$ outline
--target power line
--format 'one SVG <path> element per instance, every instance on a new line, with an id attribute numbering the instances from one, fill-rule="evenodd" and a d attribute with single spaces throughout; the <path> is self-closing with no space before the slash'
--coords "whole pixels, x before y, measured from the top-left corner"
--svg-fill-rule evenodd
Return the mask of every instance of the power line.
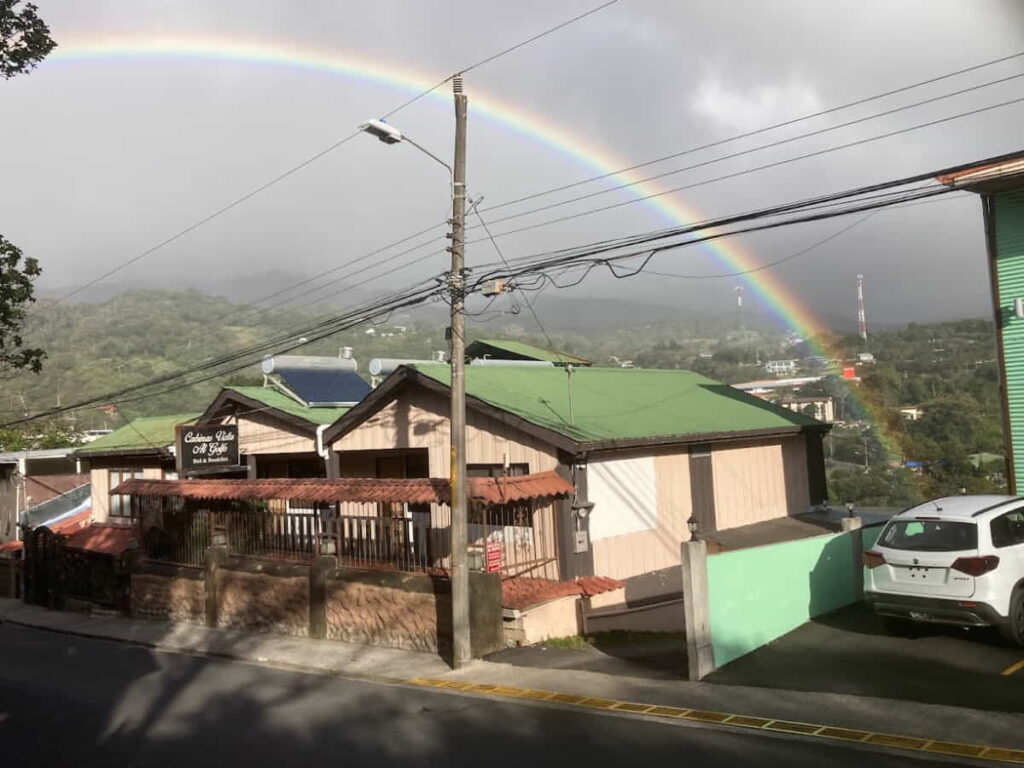
<path id="1" fill-rule="evenodd" d="M 608 172 L 565 185 L 533 193 L 485 208 L 483 212 L 491 211 L 612 177 L 635 170 L 772 131 L 895 95 L 1019 58 L 1024 56 L 1024 50 L 1011 54 L 893 89 L 802 116 L 788 119 L 784 121 L 676 152 L 616 170 Z"/>
<path id="2" fill-rule="evenodd" d="M 950 193 L 952 189 L 938 185 L 917 188 L 887 196 L 874 193 L 918 183 L 945 171 L 933 172 L 785 204 L 707 222 L 699 227 L 684 227 L 605 242 L 596 247 L 565 249 L 545 258 L 533 257 L 521 260 L 522 266 L 509 269 L 512 262 L 502 256 L 506 272 L 493 272 L 477 277 L 469 289 L 477 293 L 483 281 L 497 277 L 509 279 L 534 276 L 563 288 L 550 274 L 586 266 L 586 271 L 574 284 L 578 284 L 598 266 L 604 266 L 619 279 L 639 274 L 654 257 L 660 253 L 716 239 L 883 208 L 897 203 Z M 200 383 L 248 367 L 255 356 L 274 348 L 277 354 L 301 347 L 398 309 L 422 304 L 444 293 L 445 280 L 442 276 L 430 281 L 424 281 L 392 294 L 372 304 L 240 350 L 124 389 L 20 419 L 3 425 L 8 426 L 104 403 L 120 403 L 155 396 Z M 842 210 L 816 210 L 799 216 L 802 210 L 843 199 L 853 199 L 852 203 Z M 627 273 L 616 272 L 612 264 L 640 257 L 645 256 L 643 264 Z M 789 218 L 722 231 L 721 227 L 775 218 L 790 213 Z M 699 231 L 712 230 L 711 234 L 678 242 L 657 242 Z M 625 244 L 638 245 L 646 242 L 655 244 L 641 250 L 614 254 Z M 168 384 L 165 389 L 154 392 L 152 387 Z M 295 333 L 302 333 L 302 338 L 294 339 Z"/>
<path id="3" fill-rule="evenodd" d="M 575 219 L 600 213 L 706 185 L 785 165 L 802 160 L 874 142 L 967 117 L 1024 102 L 1024 96 L 975 109 L 963 112 L 901 129 L 830 147 L 728 174 L 676 187 L 623 201 L 498 233 L 495 237 L 502 237 L 556 224 Z M 467 244 L 481 242 L 487 238 L 479 238 L 475 240 L 468 240 Z"/>
<path id="4" fill-rule="evenodd" d="M 607 0 L 609 1 L 547 29 L 499 52 L 483 59 L 461 70 L 456 74 L 465 74 L 470 71 L 493 61 L 523 47 L 581 20 L 599 12 L 619 1 L 617 0 Z"/>
<path id="5" fill-rule="evenodd" d="M 488 236 L 493 247 L 504 264 L 510 269 L 512 268 L 509 263 L 482 216 L 479 210 L 479 203 L 482 201 L 482 197 L 473 204 L 471 209 L 477 217 Z M 523 300 L 545 339 L 548 345 L 548 348 L 556 353 L 561 361 L 561 353 L 557 350 L 533 305 L 533 303 L 528 296 L 524 295 Z"/>
<path id="6" fill-rule="evenodd" d="M 495 224 L 531 215 L 538 212 L 612 193 L 624 189 L 662 179 L 667 177 L 774 148 L 812 137 L 832 132 L 911 109 L 937 102 L 1024 77 L 1024 73 L 1019 73 L 887 110 L 841 123 L 794 136 L 788 137 L 747 149 L 709 159 L 704 161 L 592 192 L 537 208 L 509 215 L 492 221 Z M 495 210 L 496 206 L 486 210 Z"/>
<path id="7" fill-rule="evenodd" d="M 153 246 L 132 257 L 91 280 L 73 289 L 38 311 L 45 311 L 61 303 L 182 238 L 242 204 L 315 162 L 353 139 L 362 132 L 358 130 L 349 134 L 281 173 Z M 456 76 L 485 65 L 602 10 L 619 0 L 609 0 L 601 5 L 561 23 L 551 27 L 520 42 L 472 64 L 446 77 L 434 85 L 420 92 L 383 115 L 382 118 L 389 118 L 428 95 L 451 80 Z"/>

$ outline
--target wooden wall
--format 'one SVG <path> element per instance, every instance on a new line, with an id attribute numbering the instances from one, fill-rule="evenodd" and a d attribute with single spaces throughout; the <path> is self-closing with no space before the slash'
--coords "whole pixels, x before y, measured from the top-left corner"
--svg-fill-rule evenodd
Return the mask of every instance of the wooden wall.
<path id="1" fill-rule="evenodd" d="M 239 448 L 241 453 L 254 454 L 310 453 L 315 451 L 315 437 L 309 433 L 284 424 L 279 420 L 265 413 L 252 413 L 238 418 L 239 434 Z"/>
<path id="2" fill-rule="evenodd" d="M 717 529 L 721 530 L 805 512 L 811 504 L 808 483 L 805 438 L 800 436 L 715 444 L 712 451 L 712 461 Z M 655 514 L 650 517 L 657 522 L 650 529 L 592 541 L 595 574 L 617 578 L 626 578 L 679 565 L 679 545 L 690 537 L 686 524 L 691 515 L 691 505 L 688 448 L 682 447 L 654 452 L 657 498 Z M 590 500 L 596 503 L 595 512 L 599 514 L 600 499 L 592 495 Z"/>

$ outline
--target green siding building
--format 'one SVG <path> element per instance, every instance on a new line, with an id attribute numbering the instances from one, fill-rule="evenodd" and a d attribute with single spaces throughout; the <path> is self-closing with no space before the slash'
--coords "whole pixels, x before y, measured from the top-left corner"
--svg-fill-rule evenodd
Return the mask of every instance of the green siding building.
<path id="1" fill-rule="evenodd" d="M 978 193 L 982 197 L 988 258 L 999 355 L 1004 427 L 1009 488 L 1012 493 L 1018 493 L 1018 478 L 1024 478 L 1024 153 L 998 158 L 966 168 L 954 170 L 938 177 L 942 183 Z"/>

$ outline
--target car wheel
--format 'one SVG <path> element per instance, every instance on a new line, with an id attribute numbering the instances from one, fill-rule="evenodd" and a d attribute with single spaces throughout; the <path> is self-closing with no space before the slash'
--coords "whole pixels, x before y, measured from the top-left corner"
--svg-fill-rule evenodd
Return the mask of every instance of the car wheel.
<path id="1" fill-rule="evenodd" d="M 891 636 L 904 637 L 915 635 L 919 630 L 917 623 L 909 619 L 883 615 L 880 617 L 885 633 Z"/>
<path id="2" fill-rule="evenodd" d="M 1001 626 L 1002 634 L 1007 641 L 1016 646 L 1024 647 L 1024 589 L 1018 588 L 1013 593 L 1011 597 L 1009 613 L 1006 623 Z"/>

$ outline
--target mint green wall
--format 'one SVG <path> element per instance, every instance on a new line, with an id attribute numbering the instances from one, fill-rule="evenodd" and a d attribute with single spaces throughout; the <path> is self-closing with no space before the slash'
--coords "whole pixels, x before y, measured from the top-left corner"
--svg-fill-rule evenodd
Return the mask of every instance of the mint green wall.
<path id="1" fill-rule="evenodd" d="M 854 552 L 853 533 L 840 533 L 712 555 L 707 558 L 710 624 L 715 666 L 719 667 L 748 653 L 792 630 L 814 617 L 861 600 L 855 575 L 855 562 L 859 565 L 860 551 Z M 872 546 L 881 528 L 869 528 L 862 532 L 865 548 Z"/>
<path id="2" fill-rule="evenodd" d="M 1024 298 L 1024 191 L 1019 190 L 992 195 L 991 212 L 994 226 L 995 268 L 997 283 L 997 297 L 1001 317 L 998 318 L 1003 348 L 1007 401 L 1014 460 L 1014 471 L 1018 493 L 1024 481 L 1024 320 L 1013 315 L 1014 299 Z"/>

